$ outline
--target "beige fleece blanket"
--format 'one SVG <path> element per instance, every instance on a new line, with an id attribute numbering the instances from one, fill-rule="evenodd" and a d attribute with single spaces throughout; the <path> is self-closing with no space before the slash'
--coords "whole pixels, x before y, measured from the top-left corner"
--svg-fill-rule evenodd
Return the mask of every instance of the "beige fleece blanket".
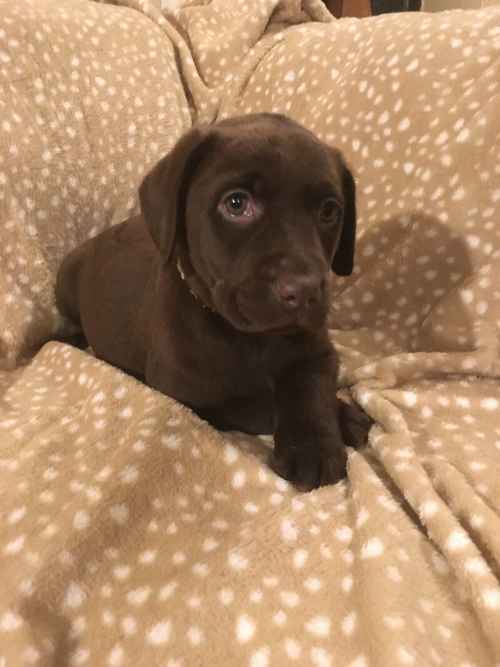
<path id="1" fill-rule="evenodd" d="M 374 19 L 333 21 L 320 2 L 212 0 L 158 3 L 130 0 L 112 5 L 76 0 L 0 1 L 0 339 L 3 368 L 0 381 L 0 665 L 147 667 L 315 665 L 321 667 L 492 667 L 500 665 L 500 271 L 500 10 L 385 16 Z M 350 453 L 347 481 L 303 495 L 273 474 L 265 464 L 269 442 L 249 436 L 217 433 L 181 406 L 88 355 L 59 343 L 47 343 L 28 364 L 20 362 L 54 335 L 67 332 L 54 309 L 53 280 L 62 255 L 81 240 L 124 218 L 136 206 L 135 191 L 142 175 L 192 121 L 257 110 L 284 111 L 343 149 L 357 176 L 361 220 L 356 274 L 339 282 L 332 304 L 331 332 L 342 359 L 343 387 L 375 420 L 367 451 Z"/>

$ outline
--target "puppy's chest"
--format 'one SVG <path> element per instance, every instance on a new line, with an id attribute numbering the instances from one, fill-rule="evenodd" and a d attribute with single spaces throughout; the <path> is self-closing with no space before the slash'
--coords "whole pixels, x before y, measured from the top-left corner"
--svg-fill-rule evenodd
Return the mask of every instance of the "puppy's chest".
<path id="1" fill-rule="evenodd" d="M 266 351 L 259 346 L 237 335 L 227 336 L 212 328 L 189 322 L 189 326 L 180 326 L 178 322 L 165 332 L 165 338 L 160 348 L 156 347 L 153 356 L 156 360 L 155 367 L 155 375 L 162 375 L 161 389 L 166 393 L 182 400 L 187 403 L 200 406 L 220 403 L 238 396 L 246 396 L 258 393 L 270 386 L 270 368 Z"/>
<path id="2" fill-rule="evenodd" d="M 220 384 L 230 395 L 246 395 L 273 388 L 276 380 L 287 367 L 294 362 L 296 355 L 293 349 L 286 345 L 281 345 L 277 341 L 253 340 L 251 336 L 246 339 L 225 340 L 220 353 L 213 356 L 213 360 L 217 365 L 217 370 L 213 369 L 214 377 L 218 376 Z"/>
<path id="3" fill-rule="evenodd" d="M 206 369 L 213 378 L 217 378 L 217 385 L 229 395 L 244 395 L 258 391 L 272 383 L 272 367 L 267 350 L 254 345 L 235 340 L 226 340 L 222 346 L 212 346 L 211 362 Z"/>

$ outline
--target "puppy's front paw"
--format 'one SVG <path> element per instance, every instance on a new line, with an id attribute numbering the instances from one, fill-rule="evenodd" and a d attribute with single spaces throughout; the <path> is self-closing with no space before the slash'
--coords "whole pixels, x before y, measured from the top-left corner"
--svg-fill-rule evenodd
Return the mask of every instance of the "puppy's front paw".
<path id="1" fill-rule="evenodd" d="M 333 484 L 345 477 L 346 473 L 347 454 L 345 446 L 337 442 L 333 445 L 331 438 L 320 437 L 322 438 L 311 438 L 298 444 L 296 442 L 288 445 L 282 442 L 277 442 L 271 456 L 270 465 L 274 472 L 291 482 L 301 490 L 307 491 L 323 485 Z"/>

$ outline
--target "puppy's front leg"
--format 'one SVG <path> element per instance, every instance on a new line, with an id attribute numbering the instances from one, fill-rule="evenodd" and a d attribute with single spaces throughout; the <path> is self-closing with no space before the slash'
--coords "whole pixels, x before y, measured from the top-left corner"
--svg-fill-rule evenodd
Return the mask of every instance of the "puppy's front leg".
<path id="1" fill-rule="evenodd" d="M 333 350 L 324 355 L 298 363 L 285 371 L 278 379 L 276 385 L 276 401 L 278 424 L 275 434 L 275 444 L 271 462 L 273 470 L 302 489 L 308 490 L 318 486 L 334 483 L 345 476 L 347 456 L 338 421 L 337 378 L 337 360 Z"/>

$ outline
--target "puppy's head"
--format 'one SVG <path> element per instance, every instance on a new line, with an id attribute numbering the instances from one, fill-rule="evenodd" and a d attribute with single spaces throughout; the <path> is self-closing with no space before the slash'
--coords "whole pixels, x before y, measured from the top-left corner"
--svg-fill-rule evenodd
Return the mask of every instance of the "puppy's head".
<path id="1" fill-rule="evenodd" d="M 141 208 L 151 234 L 165 262 L 181 260 L 184 270 L 194 281 L 205 301 L 237 329 L 250 332 L 268 332 L 295 329 L 315 329 L 323 324 L 327 314 L 330 271 L 342 276 L 349 275 L 353 269 L 356 217 L 354 180 L 340 153 L 322 142 L 309 131 L 286 117 L 273 114 L 254 114 L 220 122 L 212 126 L 195 128 L 183 136 L 174 148 L 146 177 L 140 189 Z"/>

